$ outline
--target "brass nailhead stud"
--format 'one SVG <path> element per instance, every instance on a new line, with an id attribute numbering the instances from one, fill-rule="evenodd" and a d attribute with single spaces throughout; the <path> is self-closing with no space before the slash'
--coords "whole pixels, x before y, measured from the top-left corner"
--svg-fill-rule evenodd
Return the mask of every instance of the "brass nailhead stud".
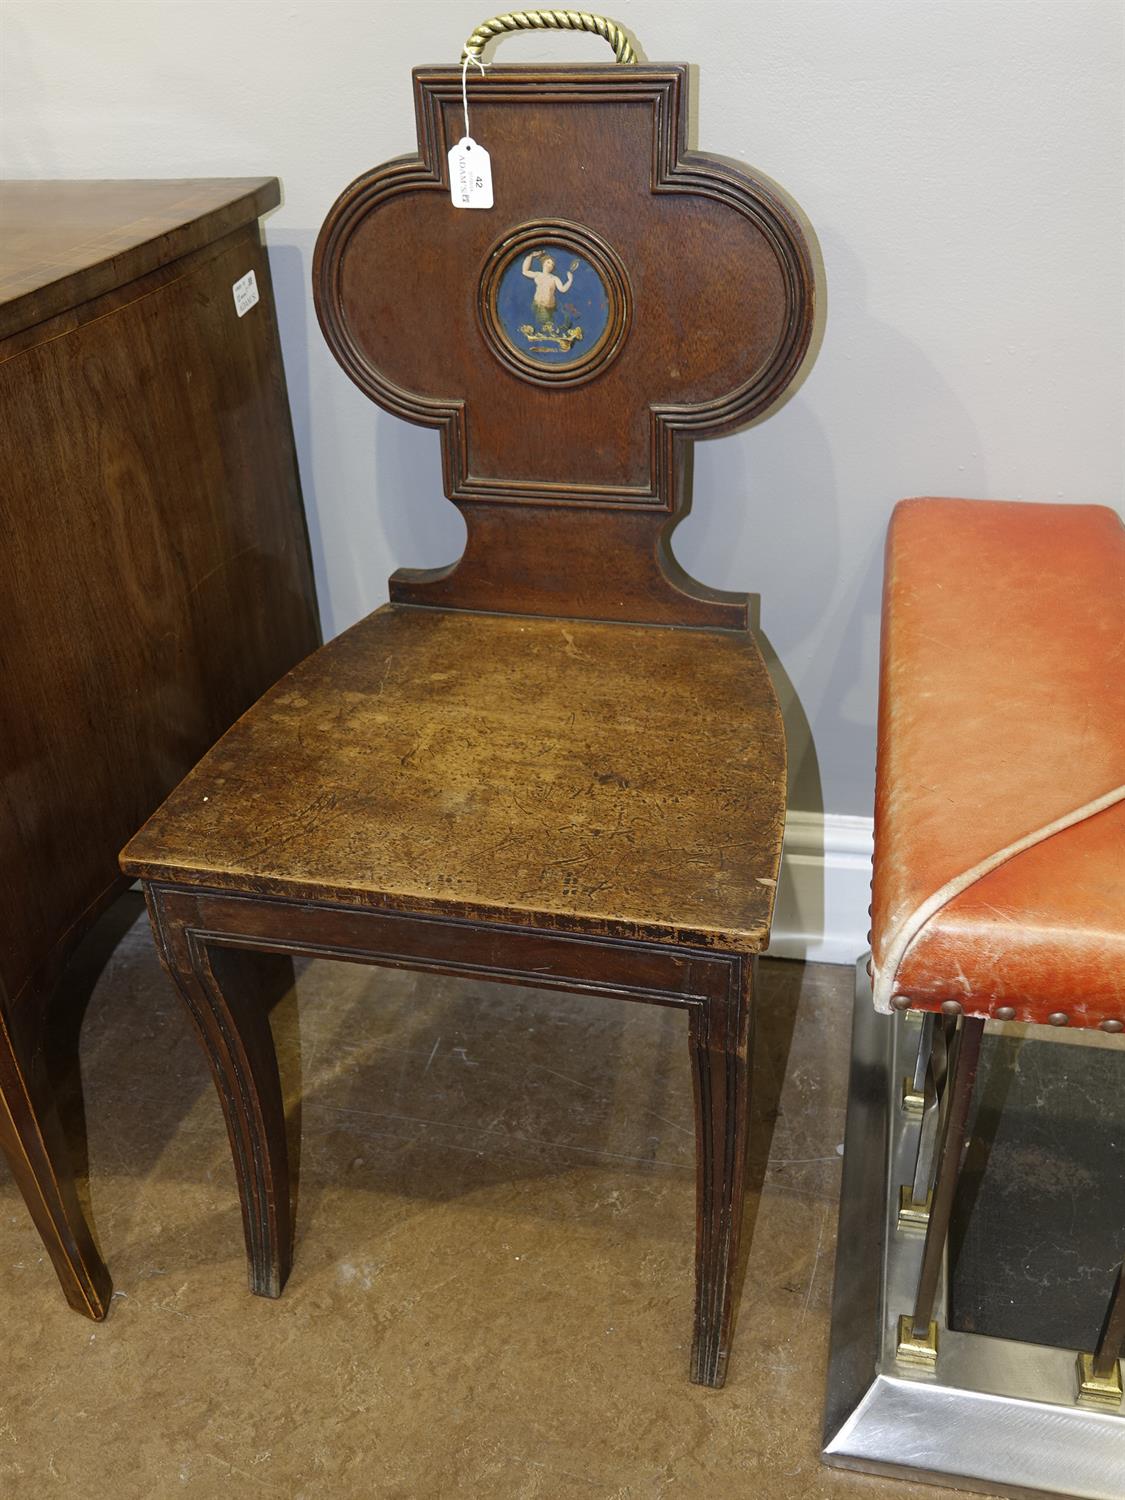
<path id="1" fill-rule="evenodd" d="M 1003 1021 L 1010 1021 L 1014 1019 L 1016 1015 L 1016 1009 L 1009 1005 L 996 1007 L 994 1014 L 996 1019 Z"/>
<path id="2" fill-rule="evenodd" d="M 1125 1030 L 1125 1023 L 1119 1020 L 1113 1019 L 1106 1019 L 1101 1024 L 1100 1029 L 1108 1033 L 1120 1033 Z"/>
<path id="3" fill-rule="evenodd" d="M 1058 1027 L 1067 1025 L 1069 1019 L 1066 1013 L 1060 1012 L 1056 1012 L 1049 1015 L 1048 1020 L 1050 1025 Z"/>
<path id="4" fill-rule="evenodd" d="M 902 995 L 894 995 L 890 1001 L 892 1009 L 899 1011 L 907 1010 L 910 1006 L 911 1002 L 908 996 Z"/>
<path id="5" fill-rule="evenodd" d="M 949 1016 L 959 1016 L 962 1012 L 962 1007 L 961 1003 L 955 1000 L 948 1000 L 941 1003 L 941 1010 L 944 1015 Z"/>

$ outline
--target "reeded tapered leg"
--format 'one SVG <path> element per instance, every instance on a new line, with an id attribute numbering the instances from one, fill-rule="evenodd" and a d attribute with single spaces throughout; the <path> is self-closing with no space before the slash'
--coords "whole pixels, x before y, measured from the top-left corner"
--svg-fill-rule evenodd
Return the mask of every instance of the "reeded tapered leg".
<path id="1" fill-rule="evenodd" d="M 38 1047 L 30 1057 L 18 1043 L 0 1012 L 0 1144 L 52 1262 L 69 1305 L 92 1319 L 102 1320 L 108 1312 L 112 1289 L 110 1275 L 95 1247 L 88 1224 L 76 1194 L 70 1160 L 54 1097 Z"/>
<path id="2" fill-rule="evenodd" d="M 292 980 L 292 965 L 289 957 L 206 944 L 173 922 L 162 922 L 159 894 L 151 893 L 150 910 L 163 961 L 187 1005 L 207 1055 L 225 1117 L 235 1165 L 246 1241 L 250 1290 L 260 1296 L 279 1297 L 291 1268 L 292 1246 L 291 1192 L 284 1105 L 275 1049 L 269 1025 L 269 1006 Z"/>
<path id="3" fill-rule="evenodd" d="M 692 1382 L 718 1388 L 725 1382 L 734 1316 L 734 1284 L 744 1200 L 749 1120 L 750 1055 L 753 964 L 747 957 L 736 966 L 726 1004 L 712 1002 L 692 1012 L 690 1038 L 694 1080 L 697 1150 L 696 1308 L 691 1369 Z"/>

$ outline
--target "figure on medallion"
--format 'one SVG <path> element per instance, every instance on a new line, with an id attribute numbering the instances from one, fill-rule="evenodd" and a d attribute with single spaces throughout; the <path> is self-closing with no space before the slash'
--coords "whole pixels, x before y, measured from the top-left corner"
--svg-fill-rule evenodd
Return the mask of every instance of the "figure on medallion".
<path id="1" fill-rule="evenodd" d="M 573 364 L 593 338 L 595 346 L 607 327 L 609 309 L 606 292 L 600 272 L 580 255 L 572 255 L 568 246 L 540 240 L 538 249 L 525 252 L 529 237 L 511 248 L 495 290 L 491 292 L 493 313 L 501 326 L 503 339 L 521 357 L 529 356 L 541 366 Z"/>
<path id="2" fill-rule="evenodd" d="M 540 252 L 532 252 L 525 257 L 522 268 L 523 275 L 536 283 L 531 305 L 537 326 L 546 332 L 553 332 L 557 293 L 566 294 L 572 286 L 573 274 L 579 262 L 573 261 L 564 282 L 555 273 L 555 262 L 553 258 Z M 533 269 L 533 263 L 542 257 L 542 268 L 539 272 Z"/>

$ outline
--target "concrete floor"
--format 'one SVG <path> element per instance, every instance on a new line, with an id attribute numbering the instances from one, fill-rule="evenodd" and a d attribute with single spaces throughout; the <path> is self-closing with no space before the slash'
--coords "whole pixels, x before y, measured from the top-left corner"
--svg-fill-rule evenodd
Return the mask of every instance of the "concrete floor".
<path id="1" fill-rule="evenodd" d="M 156 961 L 146 923 L 131 895 L 110 916 L 122 935 L 96 985 L 81 1038 L 92 1218 L 117 1286 L 111 1318 L 99 1327 L 68 1311 L 15 1187 L 0 1175 L 0 1301 L 6 1377 L 0 1405 L 0 1495 L 5 1500 L 259 1496 L 301 1500 L 406 1500 L 457 1495 L 513 1500 L 893 1496 L 932 1500 L 948 1492 L 826 1470 L 817 1461 L 845 1105 L 851 970 L 767 961 L 761 975 L 747 1270 L 729 1382 L 718 1394 L 687 1384 L 694 1202 L 692 1107 L 683 1016 L 658 1008 L 323 963 L 307 965 L 274 1017 L 289 1087 L 300 1070 L 302 1150 L 295 1271 L 280 1302 L 246 1293 L 240 1218 L 220 1111 L 193 1035 Z"/>

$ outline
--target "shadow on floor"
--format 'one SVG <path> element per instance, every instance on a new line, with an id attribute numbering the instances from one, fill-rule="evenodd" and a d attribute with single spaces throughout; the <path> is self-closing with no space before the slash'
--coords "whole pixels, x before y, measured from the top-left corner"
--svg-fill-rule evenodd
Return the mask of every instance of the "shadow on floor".
<path id="1" fill-rule="evenodd" d="M 611 1158 L 631 1173 L 694 1172 L 693 1116 L 685 1016 L 665 1008 L 353 965 L 299 961 L 295 987 L 281 998 L 271 1017 L 283 1077 L 294 1157 L 302 1134 L 315 1141 L 323 1157 L 339 1129 L 375 1141 L 388 1153 L 387 1176 L 364 1178 L 372 1189 L 446 1200 L 465 1190 L 462 1156 L 474 1157 L 473 1185 L 568 1171 L 584 1158 Z M 77 1171 L 84 1179 L 88 1170 L 87 1114 L 97 1115 L 120 1170 L 141 1178 L 156 1169 L 178 1132 L 218 1113 L 206 1068 L 189 1022 L 154 954 L 141 896 L 128 891 L 106 914 L 75 953 L 51 1014 L 52 1064 Z M 747 1238 L 765 1177 L 805 972 L 804 964 L 763 961 L 757 988 Z M 395 1159 L 419 1145 L 431 1150 L 429 1171 L 395 1172 Z M 328 1182 L 319 1180 L 303 1199 L 309 1211 Z"/>

